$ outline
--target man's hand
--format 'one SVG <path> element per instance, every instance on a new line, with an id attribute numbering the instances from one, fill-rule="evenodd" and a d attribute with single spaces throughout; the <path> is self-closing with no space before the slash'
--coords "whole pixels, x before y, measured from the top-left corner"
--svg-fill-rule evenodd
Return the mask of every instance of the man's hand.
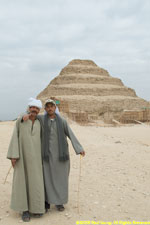
<path id="1" fill-rule="evenodd" d="M 81 152 L 80 153 L 84 158 L 85 154 L 85 151 L 83 151 Z"/>
<path id="2" fill-rule="evenodd" d="M 11 159 L 11 162 L 14 169 L 17 159 Z"/>
<path id="3" fill-rule="evenodd" d="M 30 114 L 27 114 L 23 116 L 23 121 L 27 121 L 29 118 Z"/>

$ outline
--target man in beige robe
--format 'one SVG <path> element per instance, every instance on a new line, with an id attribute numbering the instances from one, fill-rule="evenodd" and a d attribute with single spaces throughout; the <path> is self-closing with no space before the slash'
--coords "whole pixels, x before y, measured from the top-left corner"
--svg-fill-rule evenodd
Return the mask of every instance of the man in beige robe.
<path id="1" fill-rule="evenodd" d="M 44 206 L 45 200 L 44 190 L 43 173 L 42 167 L 41 148 L 41 128 L 39 120 L 36 118 L 42 106 L 41 100 L 31 99 L 28 105 L 30 114 L 29 120 L 25 123 L 22 122 L 22 117 L 17 119 L 14 129 L 12 137 L 10 143 L 7 155 L 7 158 L 11 160 L 12 165 L 14 169 L 12 189 L 11 202 L 10 207 L 14 210 L 22 213 L 22 220 L 26 222 L 30 220 L 30 213 L 34 214 L 34 216 L 39 217 L 45 212 L 45 204 Z"/>

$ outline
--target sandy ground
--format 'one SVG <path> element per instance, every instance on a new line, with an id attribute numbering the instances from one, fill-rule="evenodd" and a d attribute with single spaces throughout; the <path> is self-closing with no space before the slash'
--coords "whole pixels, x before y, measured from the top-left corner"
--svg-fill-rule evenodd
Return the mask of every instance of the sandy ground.
<path id="1" fill-rule="evenodd" d="M 80 126 L 74 123 L 70 125 L 84 147 L 86 154 L 85 158 L 81 158 L 80 202 L 80 215 L 78 212 L 78 188 L 79 176 L 80 156 L 77 156 L 70 143 L 71 166 L 70 177 L 70 183 L 69 202 L 65 205 L 66 209 L 64 212 L 58 212 L 52 205 L 50 212 L 46 214 L 40 219 L 31 219 L 30 224 L 35 224 L 42 225 L 47 224 L 60 225 L 75 225 L 77 220 L 102 221 L 112 221 L 116 220 L 131 221 L 150 221 L 150 126 L 137 125 L 125 127 L 118 127 Z M 6 174 L 10 167 L 10 161 L 6 159 L 7 150 L 11 136 L 14 124 L 14 122 L 1 122 L 0 125 L 0 181 L 0 223 L 4 225 L 8 224 L 10 225 L 22 223 L 20 215 L 9 208 L 13 170 L 12 168 L 5 185 L 3 184 Z"/>

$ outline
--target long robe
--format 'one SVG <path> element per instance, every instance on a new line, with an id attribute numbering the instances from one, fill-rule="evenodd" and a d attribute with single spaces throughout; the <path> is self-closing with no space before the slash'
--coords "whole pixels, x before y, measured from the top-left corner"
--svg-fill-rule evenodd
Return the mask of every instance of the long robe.
<path id="1" fill-rule="evenodd" d="M 45 206 L 44 204 L 45 200 L 44 185 L 42 165 L 41 142 L 41 128 L 39 120 L 36 119 L 33 125 L 31 120 L 21 123 L 21 119 L 19 118 L 16 123 L 14 129 L 13 133 L 8 150 L 7 157 L 9 159 L 15 158 L 17 160 L 16 164 L 14 168 L 11 199 L 11 203 L 10 207 L 14 210 L 19 212 L 28 211 L 32 213 L 45 213 Z"/>
<path id="2" fill-rule="evenodd" d="M 50 131 L 49 142 L 49 151 L 50 155 L 49 158 L 49 162 L 48 162 L 44 160 L 43 163 L 44 180 L 45 186 L 45 198 L 48 203 L 58 205 L 64 204 L 68 202 L 68 186 L 70 167 L 70 159 L 66 161 L 59 161 L 59 148 L 58 137 L 57 132 L 56 119 L 52 120 L 52 122 L 50 118 L 48 120 L 49 129 L 52 131 Z M 63 129 L 65 134 L 66 140 L 68 136 L 71 141 L 76 154 L 78 154 L 83 151 L 83 148 L 75 136 L 65 119 L 61 117 L 63 121 Z M 41 116 L 38 116 L 41 121 L 43 127 L 44 121 L 44 117 L 40 115 Z"/>

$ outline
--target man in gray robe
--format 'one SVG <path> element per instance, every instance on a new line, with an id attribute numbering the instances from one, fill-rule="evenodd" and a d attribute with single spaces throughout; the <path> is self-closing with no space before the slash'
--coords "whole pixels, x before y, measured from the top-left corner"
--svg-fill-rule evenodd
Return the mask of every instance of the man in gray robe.
<path id="1" fill-rule="evenodd" d="M 41 128 L 39 120 L 36 118 L 42 106 L 41 101 L 31 98 L 29 104 L 29 110 L 30 114 L 29 119 L 26 123 L 23 123 L 22 118 L 18 118 L 15 125 L 12 137 L 10 143 L 7 155 L 7 158 L 11 160 L 12 165 L 14 169 L 12 189 L 11 199 L 11 203 L 10 207 L 14 210 L 22 213 L 22 219 L 25 223 L 30 220 L 30 213 L 33 213 L 35 217 L 40 217 L 45 211 L 45 203 L 44 205 L 45 200 L 44 185 L 42 165 L 41 142 Z"/>
<path id="2" fill-rule="evenodd" d="M 50 204 L 55 204 L 59 212 L 64 210 L 63 204 L 66 204 L 68 201 L 68 183 L 70 167 L 70 163 L 68 146 L 67 137 L 70 139 L 76 154 L 81 154 L 83 157 L 85 154 L 83 148 L 75 136 L 68 124 L 66 120 L 55 112 L 56 108 L 56 104 L 54 100 L 48 99 L 45 104 L 45 108 L 46 114 L 44 115 L 38 115 L 38 118 L 41 122 L 43 132 L 42 139 L 42 148 L 43 168 L 45 188 L 45 207 L 47 212 L 50 207 Z M 24 117 L 25 121 L 27 118 Z"/>
<path id="3" fill-rule="evenodd" d="M 45 116 L 41 116 L 41 119 L 44 131 L 43 139 L 42 143 L 43 149 L 43 167 L 45 186 L 45 190 L 46 208 L 50 208 L 50 204 L 55 204 L 59 212 L 64 210 L 63 204 L 66 204 L 68 201 L 68 183 L 70 167 L 69 151 L 68 149 L 67 136 L 71 141 L 76 154 L 80 154 L 85 155 L 83 148 L 75 136 L 68 124 L 66 120 L 59 115 L 55 113 L 56 108 L 56 104 L 54 100 L 48 99 L 45 104 L 45 109 L 47 113 Z"/>

